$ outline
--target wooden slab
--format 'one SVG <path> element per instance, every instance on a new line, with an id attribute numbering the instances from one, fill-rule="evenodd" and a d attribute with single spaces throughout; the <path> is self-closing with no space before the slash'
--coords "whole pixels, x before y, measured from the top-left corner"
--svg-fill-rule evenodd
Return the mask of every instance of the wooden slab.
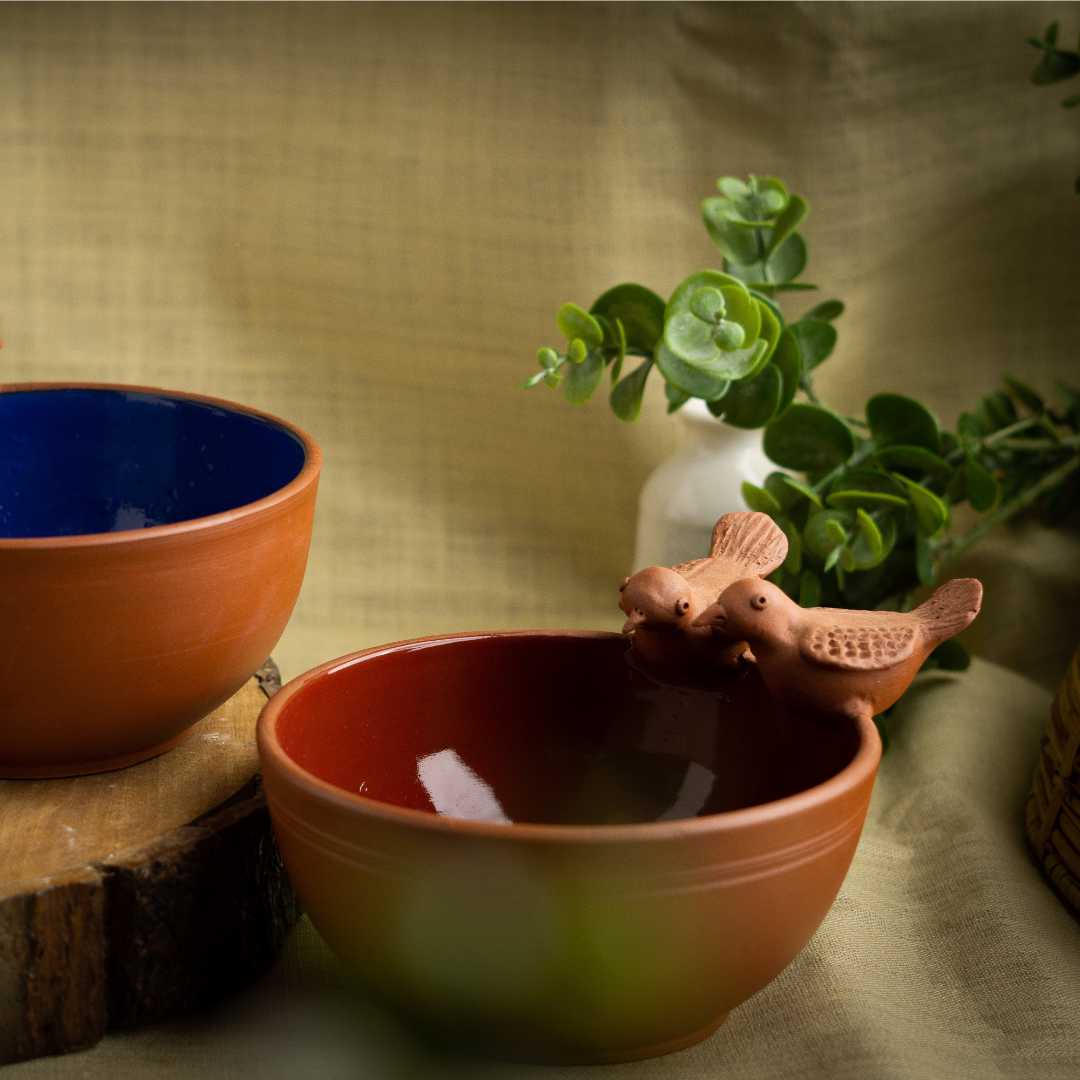
<path id="1" fill-rule="evenodd" d="M 254 726 L 264 701 L 281 685 L 275 666 L 270 661 L 236 696 L 196 726 L 182 745 L 155 759 L 117 772 L 60 780 L 0 781 L 0 1063 L 85 1047 L 111 1029 L 138 1026 L 211 1004 L 268 968 L 299 912 L 277 852 L 258 779 Z"/>

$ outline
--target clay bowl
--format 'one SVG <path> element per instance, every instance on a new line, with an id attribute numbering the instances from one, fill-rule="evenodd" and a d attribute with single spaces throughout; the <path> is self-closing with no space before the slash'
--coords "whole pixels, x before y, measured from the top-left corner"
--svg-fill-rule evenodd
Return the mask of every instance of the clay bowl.
<path id="1" fill-rule="evenodd" d="M 571 1063 L 622 1061 L 665 1053 L 701 1040 L 789 963 L 819 926 L 838 890 L 856 847 L 879 761 L 880 744 L 874 724 L 837 717 L 790 716 L 775 708 L 752 670 L 712 692 L 691 692 L 653 683 L 628 665 L 623 637 L 604 633 L 524 632 L 430 638 L 363 651 L 324 665 L 292 681 L 266 706 L 259 723 L 259 743 L 270 810 L 286 867 L 317 929 L 362 982 L 431 1031 L 504 1058 Z"/>
<path id="2" fill-rule="evenodd" d="M 118 768 L 161 753 L 180 740 L 187 728 L 234 693 L 265 660 L 282 632 L 299 592 L 307 558 L 321 454 L 309 436 L 281 420 L 217 399 L 148 388 L 76 384 L 0 385 L 0 729 L 0 778 L 72 775 Z"/>

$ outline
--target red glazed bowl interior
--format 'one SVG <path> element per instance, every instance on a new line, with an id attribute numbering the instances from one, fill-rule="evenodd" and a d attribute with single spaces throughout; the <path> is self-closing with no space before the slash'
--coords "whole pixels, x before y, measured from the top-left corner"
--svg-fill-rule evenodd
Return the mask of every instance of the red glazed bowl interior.
<path id="1" fill-rule="evenodd" d="M 625 640 L 617 635 L 567 631 L 466 635 L 399 643 L 333 661 L 290 682 L 265 708 L 258 727 L 265 788 L 282 856 L 306 910 L 324 938 L 369 989 L 429 1029 L 499 1056 L 547 1062 L 613 1062 L 661 1054 L 699 1041 L 791 961 L 826 915 L 854 854 L 881 752 L 873 722 L 787 714 L 773 705 L 753 670 L 715 691 L 690 691 L 654 684 L 627 663 Z"/>
<path id="2" fill-rule="evenodd" d="M 791 717 L 773 704 L 753 670 L 731 680 L 721 693 L 694 693 L 656 684 L 628 665 L 623 642 L 600 636 L 506 635 L 465 637 L 378 651 L 336 665 L 295 694 L 278 718 L 276 733 L 284 754 L 303 770 L 337 789 L 402 808 L 466 820 L 573 825 L 635 823 L 716 814 L 780 799 L 820 784 L 851 763 L 860 743 L 857 728 L 831 718 Z"/>

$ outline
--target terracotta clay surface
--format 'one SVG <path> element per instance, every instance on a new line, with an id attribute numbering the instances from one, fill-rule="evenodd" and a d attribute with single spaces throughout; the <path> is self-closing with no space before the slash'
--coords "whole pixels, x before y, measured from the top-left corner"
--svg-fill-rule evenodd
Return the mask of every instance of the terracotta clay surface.
<path id="1" fill-rule="evenodd" d="M 153 756 L 175 744 L 189 726 L 235 693 L 275 646 L 297 599 L 307 559 L 321 455 L 309 436 L 278 419 L 216 399 L 137 387 L 31 384 L 0 387 L 0 399 L 21 394 L 38 399 L 73 389 L 159 403 L 164 418 L 170 403 L 193 403 L 210 411 L 216 423 L 238 422 L 280 432 L 301 448 L 298 467 L 287 484 L 251 502 L 185 521 L 82 535 L 24 535 L 25 523 L 6 504 L 0 544 L 0 777 L 41 777 L 80 774 L 120 767 Z M 32 504 L 18 486 L 18 471 L 7 481 L 30 517 L 67 530 L 68 501 L 50 496 L 46 478 L 66 484 L 66 460 L 78 463 L 81 487 L 69 501 L 110 499 L 109 491 L 84 490 L 92 478 L 83 458 L 74 455 L 31 473 L 40 495 Z M 102 486 L 118 474 L 145 488 L 148 463 L 107 461 L 110 429 L 85 441 L 102 448 Z M 230 461 L 227 448 L 217 470 L 252 470 L 258 487 L 259 457 Z M 168 445 L 158 438 L 154 451 L 168 468 Z M 94 503 L 83 512 L 88 521 L 102 517 Z M 121 504 L 115 518 L 139 515 Z M 196 475 L 182 485 L 199 495 Z"/>
<path id="2" fill-rule="evenodd" d="M 697 625 L 711 629 L 721 640 L 748 640 L 761 676 L 775 698 L 793 708 L 870 718 L 898 701 L 932 650 L 967 627 L 980 612 L 983 587 L 976 579 L 955 579 L 941 586 L 925 603 L 908 613 L 820 608 L 802 609 L 774 584 L 754 577 L 731 584 L 716 603 L 698 617 Z"/>
<path id="3" fill-rule="evenodd" d="M 628 617 L 622 631 L 630 636 L 636 657 L 644 668 L 670 681 L 702 683 L 715 675 L 716 668 L 732 667 L 746 652 L 746 646 L 716 637 L 694 622 L 728 585 L 750 575 L 764 577 L 782 564 L 787 552 L 787 538 L 767 514 L 757 512 L 736 512 L 723 515 L 714 526 L 710 552 L 706 557 L 671 567 L 648 566 L 624 580 L 620 590 L 619 606 Z"/>
<path id="4" fill-rule="evenodd" d="M 527 632 L 434 638 L 368 650 L 322 666 L 287 685 L 259 718 L 259 746 L 271 815 L 290 877 L 320 933 L 370 989 L 435 1032 L 471 1041 L 487 1053 L 531 1060 L 597 1062 L 627 1060 L 678 1049 L 702 1038 L 788 964 L 821 922 L 840 885 L 858 841 L 881 751 L 871 720 L 796 714 L 773 702 L 752 666 L 730 675 L 722 689 L 690 690 L 654 682 L 627 661 L 628 642 L 617 634 Z"/>
<path id="5" fill-rule="evenodd" d="M 173 753 L 119 772 L 65 779 L 0 782 L 0 1063 L 74 1050 L 96 1042 L 109 1029 L 138 1026 L 206 1006 L 267 970 L 298 912 L 279 859 L 256 775 L 255 723 L 264 702 L 279 684 L 276 668 L 269 660 L 254 679 L 193 729 L 191 737 Z"/>

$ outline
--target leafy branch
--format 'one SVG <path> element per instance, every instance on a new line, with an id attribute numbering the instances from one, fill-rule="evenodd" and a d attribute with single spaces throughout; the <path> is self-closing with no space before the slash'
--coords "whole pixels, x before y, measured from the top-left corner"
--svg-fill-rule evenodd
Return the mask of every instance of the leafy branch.
<path id="1" fill-rule="evenodd" d="M 1058 48 L 1059 24 L 1055 21 L 1048 26 L 1042 39 L 1035 37 L 1028 38 L 1026 42 L 1040 51 L 1042 55 L 1031 75 L 1031 81 L 1037 85 L 1049 85 L 1076 76 L 1080 71 L 1080 51 L 1063 49 Z M 1065 108 L 1074 108 L 1080 105 L 1080 93 L 1067 96 L 1060 104 Z M 1080 177 L 1076 177 L 1075 190 L 1080 195 Z"/>
<path id="2" fill-rule="evenodd" d="M 620 284 L 601 295 L 588 310 L 568 302 L 558 311 L 557 324 L 568 341 L 562 352 L 547 346 L 538 352 L 539 369 L 525 385 L 562 386 L 569 401 L 580 404 L 595 394 L 607 370 L 611 378 L 610 406 L 621 420 L 638 418 L 647 381 L 655 370 L 662 378 L 669 413 L 696 397 L 717 417 L 739 428 L 763 428 L 764 453 L 779 467 L 759 486 L 743 484 L 746 505 L 771 515 L 788 536 L 789 555 L 772 579 L 803 606 L 909 609 L 919 588 L 935 584 L 948 564 L 999 524 L 1032 507 L 1053 519 L 1080 503 L 1080 392 L 1064 386 L 1056 405 L 1013 376 L 959 418 L 955 431 L 944 430 L 929 408 L 902 393 L 877 393 L 868 399 L 862 416 L 842 416 L 823 404 L 814 386 L 814 372 L 834 351 L 842 302 L 825 300 L 795 322 L 786 322 L 777 298 L 782 294 L 815 287 L 799 280 L 809 256 L 800 228 L 810 205 L 776 178 L 750 176 L 746 181 L 724 176 L 700 207 L 706 230 L 722 256 L 722 269 L 701 269 L 681 282 L 667 300 L 637 283 Z M 934 653 L 933 663 L 959 669 L 968 663 L 963 648 L 951 641 Z M 953 508 L 966 502 L 980 517 L 968 532 L 950 532 Z M 629 374 L 623 371 L 628 355 L 642 360 Z"/>

